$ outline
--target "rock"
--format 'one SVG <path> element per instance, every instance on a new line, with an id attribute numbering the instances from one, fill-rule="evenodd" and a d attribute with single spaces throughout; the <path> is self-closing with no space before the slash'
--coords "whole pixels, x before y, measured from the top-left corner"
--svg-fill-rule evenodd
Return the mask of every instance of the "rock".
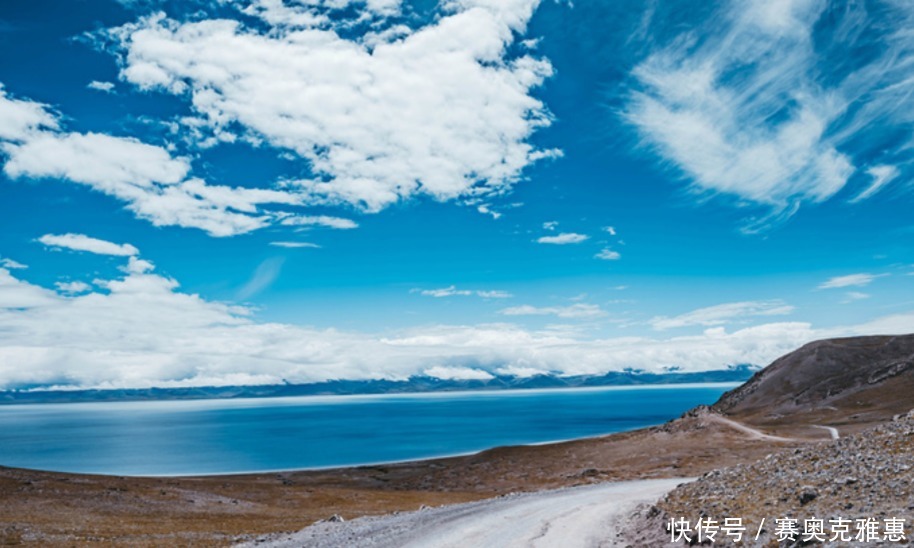
<path id="1" fill-rule="evenodd" d="M 801 505 L 805 505 L 818 497 L 818 491 L 814 487 L 810 486 L 803 486 L 798 497 L 799 501 Z"/>

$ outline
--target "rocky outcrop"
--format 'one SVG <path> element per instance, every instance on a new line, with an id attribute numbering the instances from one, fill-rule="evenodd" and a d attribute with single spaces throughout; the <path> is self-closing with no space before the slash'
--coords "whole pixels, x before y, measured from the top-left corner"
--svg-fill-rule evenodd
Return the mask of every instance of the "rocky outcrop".
<path id="1" fill-rule="evenodd" d="M 822 520 L 827 538 L 833 537 L 835 524 L 847 526 L 849 542 L 839 544 L 843 546 L 908 545 L 914 541 L 914 410 L 884 424 L 842 439 L 774 453 L 754 463 L 710 472 L 696 481 L 677 488 L 654 506 L 642 509 L 629 528 L 633 536 L 627 541 L 634 546 L 672 545 L 668 527 L 672 520 L 685 519 L 691 526 L 700 518 L 712 518 L 720 525 L 727 518 L 739 518 L 747 531 L 740 546 L 801 546 L 806 520 Z M 903 526 L 905 538 L 898 542 L 885 540 L 886 520 L 905 519 Z M 795 540 L 779 537 L 777 520 L 796 519 L 799 532 Z M 880 540 L 859 541 L 859 527 L 868 519 L 875 520 Z M 730 541 L 719 532 L 714 545 L 732 545 Z M 686 533 L 695 544 L 697 537 L 694 530 Z M 684 538 L 674 544 L 688 545 Z"/>

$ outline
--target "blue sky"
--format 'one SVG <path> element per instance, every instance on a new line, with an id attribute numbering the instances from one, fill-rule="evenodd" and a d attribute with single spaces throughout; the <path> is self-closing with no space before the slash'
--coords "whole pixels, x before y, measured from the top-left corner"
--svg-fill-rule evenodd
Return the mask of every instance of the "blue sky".
<path id="1" fill-rule="evenodd" d="M 593 374 L 624 368 L 702 370 L 742 363 L 760 364 L 817 337 L 914 331 L 911 165 L 914 122 L 913 10 L 907 2 L 770 1 L 585 3 L 477 0 L 414 3 L 398 0 L 113 1 L 47 2 L 12 0 L 0 8 L 0 387 L 119 387 L 316 381 L 329 378 L 401 378 L 415 374 L 484 378 L 493 374 Z"/>

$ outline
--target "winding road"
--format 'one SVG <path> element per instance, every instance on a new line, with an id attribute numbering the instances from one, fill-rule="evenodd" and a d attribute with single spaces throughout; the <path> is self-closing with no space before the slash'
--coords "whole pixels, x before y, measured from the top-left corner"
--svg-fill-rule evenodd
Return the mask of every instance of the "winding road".
<path id="1" fill-rule="evenodd" d="M 290 535 L 274 535 L 257 539 L 246 546 L 293 547 L 341 546 L 354 547 L 432 547 L 438 548 L 535 547 L 581 547 L 616 546 L 615 539 L 625 518 L 641 503 L 652 502 L 688 479 L 658 479 L 598 484 L 525 494 L 510 495 L 482 501 L 377 517 L 367 517 L 345 522 L 322 522 Z"/>

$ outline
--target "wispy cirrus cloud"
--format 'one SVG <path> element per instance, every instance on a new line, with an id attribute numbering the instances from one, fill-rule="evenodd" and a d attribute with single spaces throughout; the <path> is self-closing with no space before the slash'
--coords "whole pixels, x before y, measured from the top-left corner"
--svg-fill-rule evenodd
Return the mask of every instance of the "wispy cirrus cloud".
<path id="1" fill-rule="evenodd" d="M 47 234 L 38 238 L 39 242 L 47 246 L 58 248 L 63 248 L 78 251 L 83 251 L 101 255 L 124 256 L 134 256 L 139 253 L 138 249 L 130 244 L 118 244 L 108 241 L 90 237 L 82 234 L 67 233 L 60 235 Z"/>
<path id="2" fill-rule="evenodd" d="M 321 227 L 345 230 L 358 228 L 359 225 L 353 220 L 345 218 L 322 215 L 315 216 L 313 215 L 296 215 L 283 218 L 279 223 L 286 226 L 307 227 L 319 226 Z"/>
<path id="3" fill-rule="evenodd" d="M 871 184 L 850 201 L 854 203 L 870 198 L 899 176 L 900 171 L 896 166 L 888 165 L 878 165 L 867 169 L 867 174 L 871 176 L 872 180 Z"/>
<path id="4" fill-rule="evenodd" d="M 271 285 L 280 275 L 285 259 L 278 257 L 274 257 L 265 260 L 259 264 L 250 278 L 236 293 L 236 298 L 242 301 L 248 299 L 261 292 Z"/>
<path id="5" fill-rule="evenodd" d="M 320 245 L 308 242 L 294 241 L 272 241 L 269 245 L 276 247 L 287 248 L 291 249 L 302 248 L 311 248 L 318 249 L 322 247 Z"/>
<path id="6" fill-rule="evenodd" d="M 834 3 L 817 0 L 744 0 L 727 3 L 697 27 L 659 45 L 632 71 L 633 88 L 622 114 L 661 158 L 684 174 L 696 190 L 725 194 L 767 206 L 771 213 L 748 223 L 744 229 L 751 232 L 794 213 L 802 203 L 827 201 L 851 183 L 858 169 L 865 166 L 872 179 L 854 201 L 864 200 L 889 184 L 912 158 L 911 131 L 914 127 L 914 83 L 910 77 L 909 60 L 914 52 L 914 38 L 908 30 L 914 21 L 914 9 L 905 2 Z M 664 17 L 662 8 L 654 16 Z"/>
<path id="7" fill-rule="evenodd" d="M 428 296 L 438 298 L 457 296 L 476 296 L 489 299 L 501 299 L 514 297 L 508 292 L 500 290 L 458 289 L 454 284 L 448 287 L 433 289 L 423 289 L 415 288 L 410 291 L 412 293 L 417 293 L 424 296 Z"/>
<path id="8" fill-rule="evenodd" d="M 583 242 L 589 239 L 589 236 L 577 233 L 561 233 L 554 236 L 544 236 L 537 239 L 537 243 L 543 244 L 562 245 L 575 244 Z"/>
<path id="9" fill-rule="evenodd" d="M 28 266 L 17 261 L 7 258 L 0 258 L 0 267 L 12 270 L 15 269 L 27 269 Z"/>
<path id="10" fill-rule="evenodd" d="M 524 305 L 506 308 L 499 311 L 499 314 L 510 316 L 532 316 L 553 315 L 560 318 L 573 319 L 590 319 L 605 316 L 606 312 L 597 305 L 584 303 L 577 303 L 566 306 L 538 307 L 530 305 Z"/>
<path id="11" fill-rule="evenodd" d="M 687 313 L 672 317 L 660 316 L 652 318 L 649 322 L 654 329 L 659 330 L 692 326 L 714 326 L 723 325 L 733 322 L 744 321 L 749 318 L 791 314 L 796 308 L 781 301 L 745 301 L 723 304 L 697 309 Z"/>
<path id="12" fill-rule="evenodd" d="M 817 289 L 829 289 L 851 287 L 861 287 L 869 285 L 871 282 L 880 277 L 886 276 L 886 274 L 857 273 L 853 274 L 834 277 L 827 280 L 819 285 Z"/>

